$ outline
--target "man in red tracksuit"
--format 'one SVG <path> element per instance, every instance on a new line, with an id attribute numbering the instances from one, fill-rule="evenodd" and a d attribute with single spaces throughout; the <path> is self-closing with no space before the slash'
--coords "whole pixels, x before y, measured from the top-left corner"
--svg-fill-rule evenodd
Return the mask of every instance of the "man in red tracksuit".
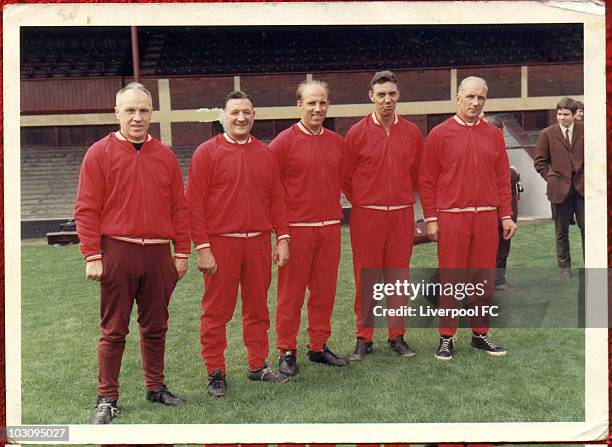
<path id="1" fill-rule="evenodd" d="M 438 256 L 441 281 L 450 283 L 470 273 L 464 269 L 478 269 L 478 277 L 472 277 L 467 280 L 486 284 L 484 295 L 469 301 L 470 305 L 485 306 L 491 304 L 498 243 L 498 218 L 502 221 L 503 237 L 510 240 L 517 228 L 512 219 L 509 163 L 502 134 L 499 129 L 479 118 L 486 100 L 487 86 L 483 78 L 469 77 L 460 82 L 457 95 L 457 113 L 430 131 L 427 140 L 420 170 L 419 190 L 429 237 L 438 242 Z M 480 316 L 471 319 L 472 332 L 472 346 L 495 356 L 505 355 L 506 351 L 492 342 L 488 335 L 488 318 Z M 435 357 L 441 360 L 452 360 L 457 321 L 454 317 L 440 318 L 440 341 Z M 442 295 L 440 299 L 440 308 L 451 309 L 458 305 L 456 297 Z"/>
<path id="2" fill-rule="evenodd" d="M 306 289 L 309 288 L 308 313 L 309 359 L 314 362 L 335 366 L 344 366 L 348 363 L 327 348 L 326 344 L 331 332 L 331 316 L 334 305 L 341 243 L 341 227 L 342 211 L 340 201 L 343 138 L 338 134 L 323 127 L 329 104 L 327 83 L 314 80 L 301 82 L 297 90 L 297 105 L 301 111 L 301 120 L 278 135 L 270 144 L 278 160 L 280 176 L 287 208 L 292 257 L 286 266 L 279 268 L 276 323 L 277 347 L 280 351 L 279 368 L 282 373 L 292 376 L 298 373 L 296 356 L 297 339 Z"/>
<path id="3" fill-rule="evenodd" d="M 224 397 L 227 386 L 225 374 L 226 325 L 231 320 L 236 304 L 239 285 L 241 290 L 243 323 L 243 338 L 247 349 L 248 361 L 247 377 L 252 380 L 275 382 L 285 382 L 288 378 L 267 366 L 269 317 L 267 295 L 271 279 L 271 246 L 270 233 L 273 228 L 278 238 L 273 258 L 281 268 L 288 262 L 288 233 L 282 187 L 279 180 L 277 162 L 271 149 L 250 135 L 255 113 L 252 98 L 239 90 L 229 94 L 224 104 L 226 132 L 209 139 L 196 149 L 189 168 L 187 195 L 190 217 L 191 236 L 197 250 L 198 269 L 204 273 L 205 291 L 203 296 L 200 335 L 202 357 L 208 372 L 208 394 L 217 397 Z"/>
<path id="4" fill-rule="evenodd" d="M 384 269 L 384 282 L 393 283 L 396 275 L 406 276 L 410 263 L 414 234 L 413 192 L 416 187 L 418 167 L 423 145 L 423 139 L 417 126 L 395 114 L 399 93 L 398 83 L 393 73 L 389 71 L 375 73 L 369 85 L 369 97 L 375 105 L 375 112 L 356 123 L 348 132 L 345 145 L 343 189 L 352 206 L 350 224 L 350 231 L 355 279 L 356 346 L 350 360 L 361 360 L 372 351 L 374 331 L 369 310 L 371 306 L 371 297 L 362 300 L 361 291 L 363 269 Z M 408 357 L 416 355 L 404 340 L 405 326 L 402 318 L 389 318 L 388 323 L 388 342 L 391 348 L 402 356 Z M 387 307 L 398 307 L 406 303 L 402 298 L 388 296 Z"/>
<path id="5" fill-rule="evenodd" d="M 131 83 L 117 93 L 115 111 L 120 123 L 120 130 L 110 134 L 90 147 L 84 158 L 81 169 L 75 207 L 75 216 L 81 251 L 86 261 L 86 279 L 100 281 L 100 339 L 98 345 L 99 374 L 97 408 L 90 421 L 95 424 L 107 424 L 118 414 L 119 374 L 133 303 L 137 303 L 142 356 L 148 400 L 172 406 L 184 403 L 182 399 L 169 392 L 164 382 L 164 355 L 168 316 L 168 304 L 176 283 L 187 271 L 190 244 L 187 212 L 182 175 L 175 155 L 169 148 L 151 137 L 148 132 L 152 109 L 150 93 L 140 83 Z M 173 241 L 175 253 L 173 258 L 169 247 Z"/>

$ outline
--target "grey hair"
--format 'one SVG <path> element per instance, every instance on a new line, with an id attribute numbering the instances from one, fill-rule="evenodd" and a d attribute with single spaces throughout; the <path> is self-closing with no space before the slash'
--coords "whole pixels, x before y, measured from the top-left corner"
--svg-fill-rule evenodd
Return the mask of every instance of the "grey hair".
<path id="1" fill-rule="evenodd" d="M 129 90 L 137 90 L 141 91 L 146 94 L 151 102 L 152 104 L 152 96 L 149 90 L 144 87 L 144 85 L 138 82 L 132 82 L 130 83 L 129 83 L 118 91 L 116 95 L 116 103 L 117 103 L 120 97 L 124 93 Z"/>
<path id="2" fill-rule="evenodd" d="M 488 91 L 488 87 L 486 81 L 482 78 L 474 76 L 468 76 L 461 81 L 458 87 L 457 94 L 458 94 L 464 89 L 465 85 L 466 84 L 472 81 L 478 81 L 482 83 L 484 85 L 486 94 Z"/>

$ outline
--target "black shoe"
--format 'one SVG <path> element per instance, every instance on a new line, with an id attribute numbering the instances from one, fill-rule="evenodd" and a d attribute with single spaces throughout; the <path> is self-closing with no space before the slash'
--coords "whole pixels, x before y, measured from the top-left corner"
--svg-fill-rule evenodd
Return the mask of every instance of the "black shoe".
<path id="1" fill-rule="evenodd" d="M 164 384 L 161 389 L 157 391 L 147 391 L 146 395 L 146 399 L 151 402 L 158 403 L 168 406 L 176 406 L 181 405 L 187 403 L 183 399 L 175 395 L 168 390 Z"/>
<path id="2" fill-rule="evenodd" d="M 276 383 L 284 383 L 288 381 L 288 377 L 284 374 L 273 370 L 266 364 L 256 370 L 247 369 L 247 376 L 250 380 L 255 381 L 262 381 Z"/>
<path id="3" fill-rule="evenodd" d="M 502 356 L 506 355 L 507 351 L 501 347 L 497 346 L 488 338 L 488 334 L 473 334 L 472 337 L 471 346 L 477 349 L 486 351 L 489 355 L 496 356 Z"/>
<path id="4" fill-rule="evenodd" d="M 560 270 L 559 274 L 561 278 L 565 279 L 569 279 L 571 277 L 571 273 L 570 268 L 566 267 L 561 267 Z"/>
<path id="5" fill-rule="evenodd" d="M 439 345 L 435 354 L 435 358 L 441 360 L 452 360 L 453 356 L 454 342 L 454 337 L 449 337 L 442 336 L 440 339 Z"/>
<path id="6" fill-rule="evenodd" d="M 208 384 L 207 391 L 209 395 L 219 398 L 224 397 L 227 387 L 225 376 L 220 369 L 215 369 L 208 377 Z"/>
<path id="7" fill-rule="evenodd" d="M 393 350 L 401 356 L 406 357 L 412 357 L 416 355 L 416 352 L 410 348 L 402 336 L 398 336 L 393 340 L 388 340 L 388 343 L 391 349 Z"/>
<path id="8" fill-rule="evenodd" d="M 373 341 L 367 342 L 361 338 L 357 338 L 356 345 L 353 353 L 350 357 L 350 361 L 359 361 L 364 359 L 366 355 L 372 353 L 373 349 Z"/>
<path id="9" fill-rule="evenodd" d="M 115 416 L 116 417 L 120 412 L 117 406 L 117 401 L 110 401 L 107 397 L 103 396 L 98 396 L 96 404 L 96 409 L 90 420 L 91 423 L 98 425 L 105 424 L 109 424 Z"/>
<path id="10" fill-rule="evenodd" d="M 291 350 L 286 350 L 279 358 L 279 372 L 287 376 L 294 376 L 298 374 L 298 371 L 296 355 L 296 350 L 295 349 Z"/>
<path id="11" fill-rule="evenodd" d="M 309 350 L 307 355 L 310 361 L 317 363 L 321 363 L 326 365 L 340 367 L 346 366 L 348 363 L 345 359 L 341 358 L 331 351 L 324 344 L 323 350 L 319 352 L 311 351 Z"/>

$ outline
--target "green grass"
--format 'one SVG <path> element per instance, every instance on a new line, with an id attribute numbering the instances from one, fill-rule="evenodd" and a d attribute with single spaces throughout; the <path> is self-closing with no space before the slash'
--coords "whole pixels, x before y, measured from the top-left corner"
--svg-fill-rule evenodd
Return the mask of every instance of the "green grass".
<path id="1" fill-rule="evenodd" d="M 255 423 L 478 422 L 542 422 L 584 420 L 584 330 L 567 327 L 494 329 L 494 339 L 510 351 L 505 358 L 493 358 L 469 348 L 469 330 L 460 328 L 456 358 L 447 363 L 438 362 L 432 357 L 439 339 L 434 328 L 409 329 L 406 338 L 419 355 L 411 359 L 400 359 L 386 347 L 386 329 L 377 329 L 375 336 L 375 352 L 364 361 L 345 368 L 329 368 L 308 362 L 305 355 L 305 318 L 299 338 L 299 375 L 286 384 L 278 385 L 251 382 L 245 377 L 246 355 L 242 340 L 240 310 L 228 326 L 227 375 L 229 386 L 226 398 L 215 400 L 206 395 L 206 378 L 199 345 L 199 304 L 203 287 L 192 255 L 190 273 L 177 286 L 170 305 L 170 324 L 167 340 L 166 379 L 170 389 L 188 400 L 189 404 L 180 408 L 163 408 L 145 401 L 137 331 L 134 314 L 122 365 L 120 406 L 124 413 L 112 423 Z M 96 393 L 98 321 L 98 286 L 83 279 L 84 265 L 76 246 L 53 247 L 38 241 L 25 241 L 22 248 L 22 423 L 27 424 L 86 424 L 93 410 Z M 546 270 L 555 272 L 554 233 L 551 223 L 521 223 L 510 254 L 508 280 L 515 285 L 514 291 L 495 295 L 498 301 L 507 305 L 518 299 L 537 301 L 550 294 L 553 281 L 540 288 L 534 286 Z M 343 233 L 343 249 L 330 348 L 341 355 L 348 355 L 354 346 L 353 279 L 347 229 Z M 412 267 L 436 267 L 435 244 L 415 246 Z M 579 235 L 572 227 L 571 240 L 576 266 L 581 265 Z M 273 327 L 276 289 L 274 277 L 269 300 Z M 270 363 L 276 366 L 276 353 L 271 349 Z M 274 347 L 274 331 L 270 330 L 270 346 Z M 567 284 L 576 287 L 577 280 L 572 278 Z M 571 300 L 566 311 L 572 311 Z"/>

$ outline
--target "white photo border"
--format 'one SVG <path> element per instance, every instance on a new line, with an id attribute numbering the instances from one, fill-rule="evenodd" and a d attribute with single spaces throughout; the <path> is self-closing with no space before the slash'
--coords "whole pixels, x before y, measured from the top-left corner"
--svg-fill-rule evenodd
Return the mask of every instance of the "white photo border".
<path id="1" fill-rule="evenodd" d="M 347 25 L 418 24 L 423 25 L 544 23 L 582 23 L 584 28 L 584 95 L 588 119 L 585 124 L 585 169 L 587 173 L 586 201 L 589 212 L 586 216 L 586 268 L 607 268 L 607 223 L 605 69 L 605 29 L 604 8 L 591 7 L 589 12 L 581 12 L 564 7 L 561 2 L 515 1 L 474 2 L 380 2 L 242 3 L 90 4 L 16 4 L 3 6 L 4 173 L 5 249 L 6 406 L 7 426 L 21 425 L 21 319 L 20 162 L 20 26 L 142 26 Z M 580 442 L 606 439 L 608 435 L 608 328 L 585 328 L 585 420 L 580 422 L 530 423 L 330 424 L 223 424 L 70 426 L 70 444 L 104 443 L 140 444 L 179 443 L 293 443 L 500 442 Z M 604 308 L 607 297 L 607 285 L 587 283 L 587 312 Z"/>

